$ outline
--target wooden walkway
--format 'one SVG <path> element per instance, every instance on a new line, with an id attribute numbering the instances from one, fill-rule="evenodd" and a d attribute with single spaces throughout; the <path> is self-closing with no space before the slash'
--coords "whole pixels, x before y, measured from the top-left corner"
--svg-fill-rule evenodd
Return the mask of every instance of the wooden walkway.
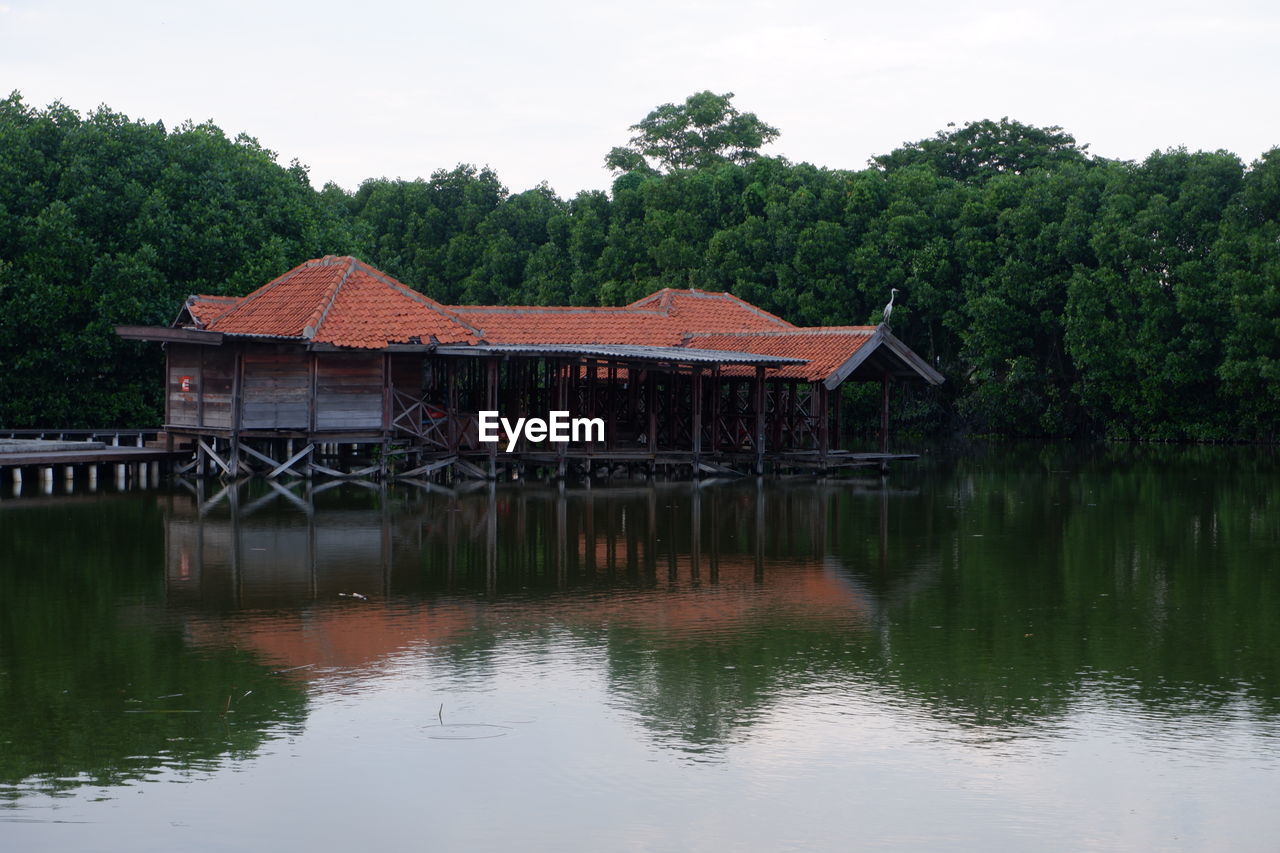
<path id="1" fill-rule="evenodd" d="M 127 435 L 114 434 L 108 430 L 105 434 L 90 434 L 85 430 L 83 435 L 17 435 L 0 433 L 0 486 L 5 492 L 20 496 L 27 489 L 39 488 L 45 494 L 52 494 L 54 480 L 63 481 L 69 491 L 78 480 L 96 486 L 102 472 L 103 480 L 114 479 L 121 488 L 130 484 L 144 486 L 157 484 L 180 461 L 191 457 L 191 450 L 177 451 L 146 445 L 146 432 L 128 431 Z M 121 438 L 135 442 L 136 446 L 120 446 Z M 103 466 L 109 466 L 105 472 L 99 471 Z"/>
<path id="2" fill-rule="evenodd" d="M 93 464 L 119 464 L 132 465 L 140 463 L 165 462 L 181 459 L 189 459 L 192 455 L 190 450 L 180 451 L 170 451 L 155 448 L 119 447 L 106 446 L 87 450 L 44 450 L 21 452 L 0 452 L 0 469 L 12 468 L 73 466 Z"/>

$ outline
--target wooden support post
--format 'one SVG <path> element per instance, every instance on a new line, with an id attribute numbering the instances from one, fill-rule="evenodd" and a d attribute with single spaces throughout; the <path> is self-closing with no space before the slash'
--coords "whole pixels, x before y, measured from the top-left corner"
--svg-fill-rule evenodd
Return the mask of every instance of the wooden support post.
<path id="1" fill-rule="evenodd" d="M 490 357 L 487 361 L 486 406 L 487 410 L 497 410 L 497 390 L 499 370 L 499 365 L 497 357 Z M 488 464 L 487 477 L 492 480 L 497 478 L 497 442 L 489 443 L 488 454 Z"/>
<path id="2" fill-rule="evenodd" d="M 788 408 L 786 418 L 786 424 L 789 434 L 788 447 L 793 450 L 800 449 L 797 437 L 798 382 L 793 381 L 788 384 Z"/>
<path id="3" fill-rule="evenodd" d="M 203 439 L 198 439 L 199 445 L 204 452 L 207 458 L 211 459 L 227 476 L 234 476 L 233 470 L 229 464 L 222 461 L 211 447 L 205 443 Z"/>
<path id="4" fill-rule="evenodd" d="M 817 399 L 815 407 L 818 416 L 819 436 L 819 456 L 821 469 L 825 472 L 829 445 L 828 393 L 825 384 L 815 383 Z"/>
<path id="5" fill-rule="evenodd" d="M 646 412 L 648 421 L 646 434 L 647 440 L 647 449 L 650 454 L 656 454 L 657 448 L 657 423 L 656 402 L 657 398 L 656 389 L 657 377 L 659 373 L 651 368 L 646 371 Z"/>
<path id="6" fill-rule="evenodd" d="M 756 458 L 755 463 L 755 473 L 761 476 L 764 472 L 765 426 L 765 409 L 766 405 L 765 370 L 764 366 L 757 366 L 755 373 L 755 436 L 754 441 Z"/>
<path id="7" fill-rule="evenodd" d="M 593 418 L 597 416 L 597 363 L 595 359 L 588 358 L 585 363 L 587 402 L 587 418 Z M 591 450 L 595 451 L 594 433 L 593 439 L 590 443 Z"/>
<path id="8" fill-rule="evenodd" d="M 720 426 L 722 419 L 720 400 L 721 383 L 720 378 L 720 364 L 715 364 L 712 369 L 711 382 L 710 451 L 714 458 L 717 454 L 721 445 Z"/>
<path id="9" fill-rule="evenodd" d="M 232 377 L 232 402 L 231 427 L 233 443 L 238 443 L 239 434 L 243 421 L 243 383 L 244 363 L 243 354 L 237 350 L 235 356 Z M 233 455 L 238 461 L 238 454 Z M 203 388 L 201 396 L 203 399 Z"/>
<path id="10" fill-rule="evenodd" d="M 692 371 L 692 385 L 691 389 L 692 401 L 692 425 L 691 429 L 692 437 L 693 468 L 694 476 L 698 475 L 699 471 L 698 467 L 702 448 L 702 369 L 696 365 Z"/>
<path id="11" fill-rule="evenodd" d="M 458 380 L 455 358 L 448 358 L 445 363 L 447 391 L 447 426 L 448 432 L 447 439 L 449 452 L 454 454 L 458 453 L 460 438 L 458 400 Z"/>
<path id="12" fill-rule="evenodd" d="M 558 410 L 563 411 L 568 410 L 569 389 L 569 367 L 565 362 L 557 360 L 555 368 L 557 388 L 556 389 Z M 567 473 L 567 441 L 557 442 L 557 478 L 563 481 Z"/>
<path id="13" fill-rule="evenodd" d="M 606 450 L 611 451 L 616 450 L 616 426 L 620 414 L 616 407 L 618 370 L 616 362 L 609 361 L 607 371 L 607 393 L 608 407 L 606 423 Z"/>
<path id="14" fill-rule="evenodd" d="M 889 401 L 890 375 L 887 371 L 882 374 L 881 426 L 880 429 L 880 449 L 881 453 L 887 453 L 889 440 Z"/>

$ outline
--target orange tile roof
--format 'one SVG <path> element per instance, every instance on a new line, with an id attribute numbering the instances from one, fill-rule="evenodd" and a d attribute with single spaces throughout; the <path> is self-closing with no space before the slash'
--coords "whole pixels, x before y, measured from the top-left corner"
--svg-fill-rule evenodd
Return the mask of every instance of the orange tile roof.
<path id="1" fill-rule="evenodd" d="M 870 341 L 877 328 L 873 326 L 848 326 L 844 327 L 815 327 L 770 331 L 693 334 L 685 337 L 684 345 L 704 349 L 729 350 L 806 359 L 808 363 L 801 365 L 788 365 L 768 372 L 771 378 L 794 379 L 813 382 L 824 380 L 856 353 L 863 345 Z M 750 368 L 725 367 L 722 372 L 730 374 L 751 372 Z"/>
<path id="2" fill-rule="evenodd" d="M 392 343 L 429 342 L 432 337 L 441 343 L 476 343 L 480 333 L 443 306 L 352 257 L 328 256 L 302 264 L 240 299 L 196 297 L 188 301 L 188 309 L 198 326 L 211 331 L 229 334 L 300 339 L 346 347 L 379 349 Z"/>
<path id="3" fill-rule="evenodd" d="M 652 311 L 636 311 L 628 308 L 503 306 L 450 306 L 460 318 L 481 330 L 485 340 L 490 343 L 515 344 L 621 344 L 655 346 L 678 346 L 683 333 L 669 326 L 666 315 Z"/>
<path id="4" fill-rule="evenodd" d="M 352 257 L 328 256 L 302 264 L 245 297 L 200 296 L 189 299 L 186 308 L 198 327 L 229 334 L 293 338 L 347 347 L 374 348 L 410 341 L 452 343 L 678 346 L 806 359 L 807 363 L 770 370 L 770 377 L 808 381 L 824 381 L 871 339 L 877 327 L 863 326 L 800 328 L 727 292 L 664 289 L 623 307 L 443 306 Z M 725 374 L 750 373 L 753 369 L 726 365 Z"/>
<path id="5" fill-rule="evenodd" d="M 472 306 L 448 306 L 464 321 L 481 329 L 485 340 L 491 343 L 529 344 L 540 343 L 577 344 L 619 344 L 653 346 L 679 346 L 687 334 L 696 332 L 792 329 L 792 325 L 727 293 L 664 289 L 631 305 L 620 307 Z"/>
<path id="6" fill-rule="evenodd" d="M 202 326 L 207 324 L 236 305 L 243 297 L 212 295 L 197 295 L 189 297 L 185 307 L 195 323 Z"/>
<path id="7" fill-rule="evenodd" d="M 680 290 L 665 288 L 630 304 L 627 308 L 642 308 L 663 310 L 688 332 L 723 330 L 750 331 L 776 329 L 794 329 L 794 325 L 727 292 L 714 292 L 691 289 Z"/>

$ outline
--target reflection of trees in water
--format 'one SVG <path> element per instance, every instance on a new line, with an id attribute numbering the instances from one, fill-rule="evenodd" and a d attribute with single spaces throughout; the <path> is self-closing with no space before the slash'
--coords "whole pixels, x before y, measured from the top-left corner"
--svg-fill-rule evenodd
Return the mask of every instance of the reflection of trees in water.
<path id="1" fill-rule="evenodd" d="M 1122 697 L 1155 718 L 1216 712 L 1241 699 L 1258 714 L 1280 712 L 1280 637 L 1273 617 L 1280 609 L 1280 580 L 1270 568 L 1280 563 L 1280 488 L 1273 454 L 1263 458 L 1236 449 L 1123 447 L 1091 453 L 1072 448 L 1008 450 L 989 458 L 962 458 L 946 472 L 922 472 L 920 512 L 940 517 L 949 506 L 950 524 L 932 529 L 921 551 L 940 555 L 937 579 L 902 601 L 890 600 L 893 677 L 915 697 L 960 722 L 995 723 L 1049 719 L 1083 695 Z"/>
<path id="2" fill-rule="evenodd" d="M 1080 703 L 1123 701 L 1153 720 L 1217 713 L 1237 701 L 1270 718 L 1280 710 L 1276 631 L 1277 581 L 1268 569 L 1280 556 L 1280 489 L 1267 463 L 1234 451 L 1146 449 L 1086 453 L 1068 449 L 1013 449 L 897 472 L 888 488 L 881 483 L 749 482 L 559 490 L 530 484 L 455 493 L 404 491 L 319 496 L 307 512 L 281 501 L 238 519 L 225 504 L 204 515 L 175 506 L 169 525 L 169 601 L 198 608 L 305 604 L 311 647 L 274 631 L 270 656 L 283 663 L 308 663 L 323 646 L 344 651 L 340 663 L 359 664 L 428 639 L 435 663 L 454 668 L 461 680 L 484 672 L 510 640 L 554 654 L 568 638 L 604 654 L 615 699 L 663 741 L 700 749 L 726 743 L 785 697 L 817 689 L 880 693 L 960 727 L 997 736 L 1050 729 Z M 345 589 L 392 597 L 396 607 L 319 608 Z M 203 552 L 178 578 L 175 549 L 200 535 Z"/>
<path id="3" fill-rule="evenodd" d="M 165 527 L 152 497 L 120 496 L 111 498 L 43 500 L 0 506 L 0 759 L 0 781 L 15 796 L 26 790 L 59 791 L 85 784 L 113 785 L 169 768 L 182 772 L 215 766 L 224 760 L 250 756 L 272 732 L 302 723 L 305 697 L 291 679 L 274 677 L 252 655 L 227 648 L 192 649 L 178 625 L 165 620 L 157 607 L 163 600 L 162 580 L 155 569 Z"/>

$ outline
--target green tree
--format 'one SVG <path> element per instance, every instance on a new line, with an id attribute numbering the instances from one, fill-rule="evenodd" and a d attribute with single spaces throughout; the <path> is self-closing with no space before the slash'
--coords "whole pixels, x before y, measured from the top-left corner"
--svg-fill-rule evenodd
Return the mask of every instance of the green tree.
<path id="1" fill-rule="evenodd" d="M 1004 118 L 997 121 L 988 119 L 966 123 L 958 129 L 938 132 L 934 137 L 906 145 L 888 154 L 872 158 L 872 164 L 889 172 L 919 163 L 929 165 L 940 175 L 963 181 L 988 179 L 999 174 L 1023 174 L 1029 171 L 1085 161 L 1088 145 L 1078 145 L 1073 136 L 1056 126 L 1041 128 Z"/>
<path id="2" fill-rule="evenodd" d="M 668 171 L 706 167 L 722 163 L 745 164 L 759 156 L 759 149 L 777 138 L 778 130 L 762 121 L 753 113 L 742 113 L 732 105 L 733 92 L 718 95 L 705 89 L 688 97 L 683 104 L 663 104 L 652 111 L 641 121 L 629 129 L 636 132 L 627 146 L 613 148 L 606 158 L 606 166 L 618 172 L 636 171 L 653 172 L 660 168 Z"/>
<path id="3" fill-rule="evenodd" d="M 8 427 L 49 426 L 154 426 L 159 420 L 162 356 L 158 348 L 121 340 L 112 331 L 115 324 L 167 324 L 187 295 L 198 292 L 243 293 L 303 259 L 351 248 L 351 232 L 311 188 L 304 167 L 278 165 L 273 154 L 248 136 L 230 140 L 212 124 L 186 124 L 171 132 L 159 123 L 136 121 L 103 107 L 85 116 L 58 103 L 43 110 L 27 106 L 16 92 L 0 102 L 0 365 L 0 425 Z"/>

